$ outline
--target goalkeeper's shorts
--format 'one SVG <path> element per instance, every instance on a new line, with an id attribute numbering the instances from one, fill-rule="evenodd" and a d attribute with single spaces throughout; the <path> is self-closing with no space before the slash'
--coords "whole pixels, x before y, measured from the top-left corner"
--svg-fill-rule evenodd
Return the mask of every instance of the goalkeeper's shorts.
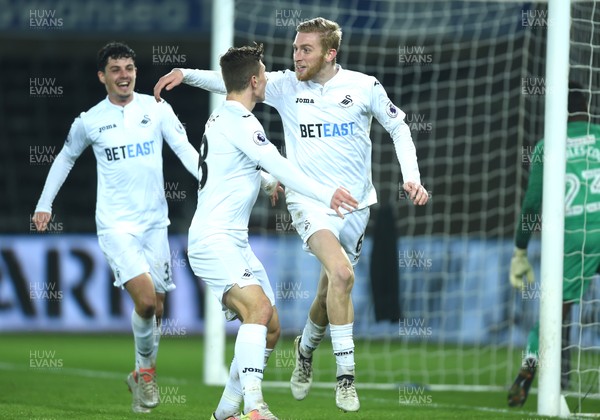
<path id="1" fill-rule="evenodd" d="M 362 243 L 370 214 L 370 209 L 367 207 L 345 214 L 343 219 L 336 214 L 330 213 L 328 208 L 324 206 L 319 206 L 308 204 L 292 203 L 288 205 L 288 209 L 292 217 L 293 223 L 295 229 L 303 240 L 303 249 L 308 252 L 311 252 L 308 243 L 309 238 L 316 232 L 320 230 L 328 230 L 332 232 L 341 244 L 353 266 L 358 262 L 362 248 Z"/>
<path id="2" fill-rule="evenodd" d="M 563 302 L 579 302 L 589 286 L 590 282 L 600 267 L 600 233 L 592 230 L 581 232 L 565 232 L 564 247 L 564 263 Z"/>

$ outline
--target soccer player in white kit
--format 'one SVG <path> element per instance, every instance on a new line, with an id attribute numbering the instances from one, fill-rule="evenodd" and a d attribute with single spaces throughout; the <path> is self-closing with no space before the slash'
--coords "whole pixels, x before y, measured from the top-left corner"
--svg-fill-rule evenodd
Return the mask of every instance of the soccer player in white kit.
<path id="1" fill-rule="evenodd" d="M 428 192 L 421 186 L 416 154 L 409 127 L 404 121 L 405 114 L 394 105 L 377 79 L 361 73 L 344 69 L 335 62 L 341 41 L 341 30 L 338 24 L 323 18 L 316 18 L 299 24 L 293 46 L 295 71 L 268 72 L 265 102 L 278 110 L 283 123 L 287 156 L 301 171 L 326 185 L 344 185 L 359 202 L 358 208 L 343 219 L 332 217 L 333 211 L 293 188 L 286 188 L 286 201 L 296 229 L 303 240 L 305 248 L 317 257 L 322 265 L 317 293 L 302 334 L 295 341 L 296 365 L 290 382 L 293 397 L 301 401 L 307 396 L 312 382 L 312 354 L 324 336 L 328 324 L 337 365 L 336 406 L 345 411 L 358 411 L 360 405 L 355 386 L 353 327 L 354 316 L 351 295 L 354 278 L 353 266 L 357 263 L 369 215 L 369 206 L 378 201 L 371 179 L 371 152 L 370 127 L 373 115 L 391 135 L 405 182 L 403 187 L 415 205 L 424 205 L 428 200 Z M 204 70 L 175 69 L 159 80 L 154 89 L 155 98 L 159 101 L 162 88 L 169 90 L 181 82 L 222 94 L 224 87 L 218 73 Z"/>
<path id="2" fill-rule="evenodd" d="M 126 289 L 134 303 L 131 319 L 135 348 L 135 370 L 128 375 L 127 382 L 133 397 L 132 411 L 146 413 L 159 404 L 158 387 L 156 381 L 156 360 L 160 336 L 160 321 L 166 292 L 175 289 L 171 276 L 170 252 L 167 235 L 168 211 L 164 190 L 162 148 L 164 138 L 191 174 L 197 178 L 198 154 L 188 141 L 184 128 L 169 105 L 163 101 L 157 103 L 152 97 L 134 92 L 137 70 L 135 63 L 135 52 L 125 44 L 112 42 L 106 45 L 98 52 L 98 78 L 107 90 L 106 98 L 76 118 L 71 127 L 63 148 L 52 165 L 33 217 L 37 230 L 44 231 L 51 217 L 52 203 L 78 157 L 88 146 L 92 146 L 96 160 L 98 177 L 97 188 L 96 221 L 99 244 L 113 271 L 115 278 L 114 286 Z"/>
<path id="3" fill-rule="evenodd" d="M 243 396 L 245 414 L 241 419 L 276 419 L 264 401 L 261 389 L 263 370 L 279 336 L 279 324 L 273 291 L 264 268 L 252 251 L 248 241 L 248 226 L 250 215 L 262 183 L 274 200 L 277 196 L 277 180 L 331 209 L 336 218 L 343 218 L 342 211 L 349 212 L 358 204 L 343 187 L 331 187 L 315 182 L 286 160 L 268 140 L 260 123 L 251 112 L 256 103 L 264 100 L 267 81 L 262 61 L 262 45 L 251 47 L 230 48 L 220 59 L 221 70 L 227 92 L 226 101 L 212 113 L 207 123 L 200 148 L 200 156 L 198 205 L 189 230 L 188 255 L 193 272 L 204 281 L 222 304 L 228 320 L 239 318 L 242 322 L 237 335 L 229 379 L 219 406 L 211 418 L 216 420 L 237 418 L 240 403 L 239 396 Z M 262 173 L 261 168 L 266 169 L 270 174 Z"/>

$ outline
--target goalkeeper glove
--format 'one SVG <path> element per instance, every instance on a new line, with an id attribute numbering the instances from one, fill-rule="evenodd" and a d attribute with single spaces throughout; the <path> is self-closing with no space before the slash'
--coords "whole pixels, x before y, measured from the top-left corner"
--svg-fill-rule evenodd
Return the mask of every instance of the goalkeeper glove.
<path id="1" fill-rule="evenodd" d="M 533 269 L 527 258 L 527 253 L 526 249 L 515 248 L 513 256 L 511 260 L 510 273 L 510 282 L 513 287 L 522 289 L 526 286 L 523 282 L 523 276 L 526 276 L 528 283 L 534 283 L 534 274 Z"/>

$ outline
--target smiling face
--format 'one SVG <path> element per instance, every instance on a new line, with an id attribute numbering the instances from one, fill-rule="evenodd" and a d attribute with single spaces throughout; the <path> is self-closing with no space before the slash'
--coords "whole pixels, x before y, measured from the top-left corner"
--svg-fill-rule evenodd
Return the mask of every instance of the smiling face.
<path id="1" fill-rule="evenodd" d="M 103 71 L 98 72 L 99 79 L 105 86 L 111 103 L 124 106 L 133 100 L 133 95 L 137 72 L 133 58 L 129 57 L 127 58 L 109 58 Z"/>
<path id="2" fill-rule="evenodd" d="M 303 81 L 318 79 L 325 73 L 333 68 L 333 64 L 336 54 L 336 50 L 323 51 L 319 32 L 298 32 L 293 45 L 294 54 L 293 55 L 295 67 L 295 72 L 298 80 Z"/>

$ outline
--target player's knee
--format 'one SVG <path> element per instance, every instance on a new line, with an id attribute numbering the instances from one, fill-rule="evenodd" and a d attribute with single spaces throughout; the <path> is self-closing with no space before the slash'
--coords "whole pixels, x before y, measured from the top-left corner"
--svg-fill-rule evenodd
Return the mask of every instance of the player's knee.
<path id="1" fill-rule="evenodd" d="M 347 265 L 343 264 L 335 268 L 329 276 L 329 287 L 334 293 L 339 294 L 349 294 L 353 288 L 354 278 L 354 273 L 352 268 Z"/>
<path id="2" fill-rule="evenodd" d="M 265 296 L 261 298 L 256 300 L 249 305 L 244 306 L 241 311 L 241 315 L 245 323 L 258 324 L 268 326 L 271 319 L 273 315 L 273 308 L 271 303 L 269 299 Z"/>
<path id="3" fill-rule="evenodd" d="M 136 311 L 141 318 L 147 319 L 153 317 L 156 313 L 156 303 L 154 297 L 142 297 L 136 304 Z"/>

